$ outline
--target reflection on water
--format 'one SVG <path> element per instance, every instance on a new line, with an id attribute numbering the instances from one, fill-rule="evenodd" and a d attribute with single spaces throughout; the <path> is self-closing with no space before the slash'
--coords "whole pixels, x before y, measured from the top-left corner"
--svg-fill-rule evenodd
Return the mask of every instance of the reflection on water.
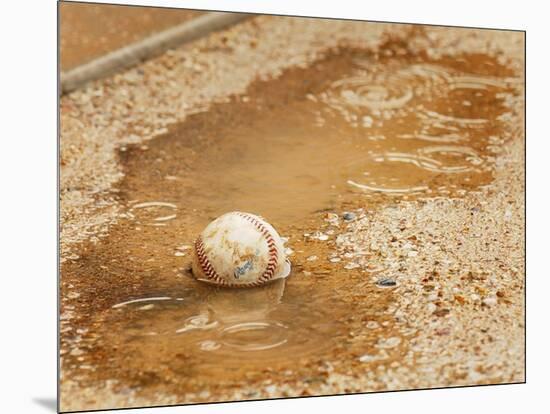
<path id="1" fill-rule="evenodd" d="M 206 351 L 217 354 L 227 363 L 231 358 L 236 361 L 253 358 L 250 352 L 271 350 L 285 344 L 293 350 L 293 356 L 297 357 L 304 353 L 310 353 L 327 346 L 324 335 L 329 327 L 335 332 L 339 322 L 316 308 L 319 302 L 327 301 L 325 297 L 298 304 L 282 300 L 286 281 L 281 279 L 262 287 L 243 290 L 230 290 L 213 287 L 200 287 L 199 294 L 192 295 L 186 299 L 165 297 L 142 298 L 125 301 L 112 306 L 112 313 L 106 316 L 107 320 L 120 322 L 117 338 L 123 342 L 133 342 L 139 337 L 156 336 L 155 341 L 170 341 L 177 350 L 184 348 L 197 351 Z M 275 356 L 264 353 L 258 357 L 271 359 Z"/>
<path id="2" fill-rule="evenodd" d="M 195 289 L 187 294 L 185 298 L 155 297 L 132 299 L 113 305 L 109 311 L 102 314 L 95 322 L 109 329 L 101 329 L 102 339 L 114 349 L 123 349 L 125 355 L 130 356 L 123 365 L 127 368 L 137 372 L 169 365 L 172 371 L 180 372 L 191 367 L 200 367 L 200 371 L 194 373 L 194 381 L 208 381 L 212 376 L 222 378 L 241 374 L 252 369 L 261 370 L 275 363 L 287 363 L 311 356 L 321 355 L 328 349 L 334 348 L 346 333 L 342 321 L 348 308 L 331 294 L 323 293 L 304 301 L 302 296 L 285 299 L 284 294 L 286 279 L 280 279 L 261 287 L 239 290 L 227 290 L 194 282 Z"/>

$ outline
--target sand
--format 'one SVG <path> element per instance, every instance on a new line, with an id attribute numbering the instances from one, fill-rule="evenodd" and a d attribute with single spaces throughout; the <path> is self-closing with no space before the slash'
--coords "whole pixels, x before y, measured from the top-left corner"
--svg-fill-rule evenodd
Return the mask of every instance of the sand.
<path id="1" fill-rule="evenodd" d="M 509 100 L 506 121 L 510 126 L 495 156 L 494 182 L 459 198 L 439 197 L 395 202 L 367 212 L 355 211 L 360 218 L 340 227 L 336 236 L 336 246 L 341 259 L 364 269 L 389 268 L 388 274 L 371 272 L 374 279 L 395 278 L 394 301 L 386 311 L 398 326 L 413 335 L 408 352 L 399 361 L 372 371 L 341 372 L 328 369 L 326 381 L 312 388 L 308 383 L 253 385 L 231 393 L 217 390 L 216 394 L 179 396 L 159 393 L 153 401 L 131 392 L 116 394 L 110 381 L 102 387 L 83 389 L 72 379 L 62 381 L 62 409 L 67 410 L 110 406 L 162 405 L 192 401 L 227 400 L 293 395 L 405 389 L 524 381 L 524 287 L 525 229 L 523 100 Z M 122 209 L 117 199 L 116 185 L 124 176 L 115 149 L 128 144 L 145 143 L 191 115 L 244 90 L 256 79 L 269 79 L 279 76 L 284 68 L 308 65 L 328 48 L 338 45 L 375 48 L 385 40 L 409 38 L 411 46 L 432 56 L 459 55 L 464 52 L 489 54 L 514 69 L 521 77 L 524 62 L 522 33 L 479 31 L 465 33 L 462 29 L 425 28 L 425 35 L 413 36 L 418 30 L 406 25 L 372 24 L 367 29 L 360 23 L 262 16 L 165 54 L 130 70 L 96 82 L 61 98 L 61 262 L 77 260 L 81 243 L 99 243 L 119 220 Z M 69 292 L 62 292 L 63 317 L 70 326 L 71 312 Z M 386 338 L 379 349 L 389 349 L 398 345 L 399 339 Z M 366 250 L 371 252 L 366 261 L 359 252 Z M 364 354 L 360 362 L 377 356 Z"/>

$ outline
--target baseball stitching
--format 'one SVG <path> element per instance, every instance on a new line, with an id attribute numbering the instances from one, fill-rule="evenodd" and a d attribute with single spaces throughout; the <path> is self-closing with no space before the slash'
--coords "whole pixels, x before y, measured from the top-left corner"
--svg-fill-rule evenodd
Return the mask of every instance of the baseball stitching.
<path id="1" fill-rule="evenodd" d="M 258 280 L 265 282 L 270 280 L 274 276 L 278 260 L 278 252 L 276 246 L 275 240 L 267 228 L 258 220 L 254 217 L 245 213 L 238 212 L 237 214 L 253 224 L 264 236 L 266 239 L 269 251 L 269 260 L 266 269 L 262 275 Z"/>
<path id="2" fill-rule="evenodd" d="M 275 273 L 278 260 L 278 253 L 274 237 L 272 236 L 270 232 L 263 224 L 254 217 L 242 212 L 237 212 L 238 215 L 251 223 L 260 231 L 267 241 L 269 256 L 268 264 L 265 271 L 257 281 L 244 284 L 233 284 L 226 281 L 218 275 L 208 258 L 204 249 L 204 245 L 201 237 L 199 236 L 195 242 L 195 248 L 199 265 L 207 278 L 221 285 L 224 285 L 230 287 L 252 287 L 261 285 L 272 279 Z"/>
<path id="3" fill-rule="evenodd" d="M 213 280 L 221 284 L 227 284 L 217 273 L 208 259 L 204 250 L 204 244 L 200 235 L 195 242 L 195 248 L 199 264 L 203 272 L 208 278 Z"/>

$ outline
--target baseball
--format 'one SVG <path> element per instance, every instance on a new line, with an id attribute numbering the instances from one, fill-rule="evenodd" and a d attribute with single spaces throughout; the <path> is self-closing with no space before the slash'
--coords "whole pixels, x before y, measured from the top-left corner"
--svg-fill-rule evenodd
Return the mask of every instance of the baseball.
<path id="1" fill-rule="evenodd" d="M 218 217 L 207 226 L 196 240 L 192 268 L 194 277 L 198 280 L 217 285 L 229 287 L 247 287 L 260 286 L 273 280 L 287 277 L 290 272 L 290 262 L 286 259 L 284 244 L 279 235 L 272 226 L 259 216 L 243 212 L 231 212 Z"/>

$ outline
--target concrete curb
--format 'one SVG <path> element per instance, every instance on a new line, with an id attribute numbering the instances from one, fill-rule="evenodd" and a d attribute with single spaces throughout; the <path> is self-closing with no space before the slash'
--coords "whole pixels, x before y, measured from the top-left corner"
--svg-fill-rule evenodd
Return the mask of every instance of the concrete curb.
<path id="1" fill-rule="evenodd" d="M 93 80 L 103 77 L 131 66 L 162 53 L 166 50 L 196 39 L 215 31 L 223 29 L 251 17 L 253 15 L 234 13 L 211 12 L 158 33 L 132 44 L 107 54 L 80 66 L 60 74 L 61 93 L 66 93 L 74 90 Z"/>

